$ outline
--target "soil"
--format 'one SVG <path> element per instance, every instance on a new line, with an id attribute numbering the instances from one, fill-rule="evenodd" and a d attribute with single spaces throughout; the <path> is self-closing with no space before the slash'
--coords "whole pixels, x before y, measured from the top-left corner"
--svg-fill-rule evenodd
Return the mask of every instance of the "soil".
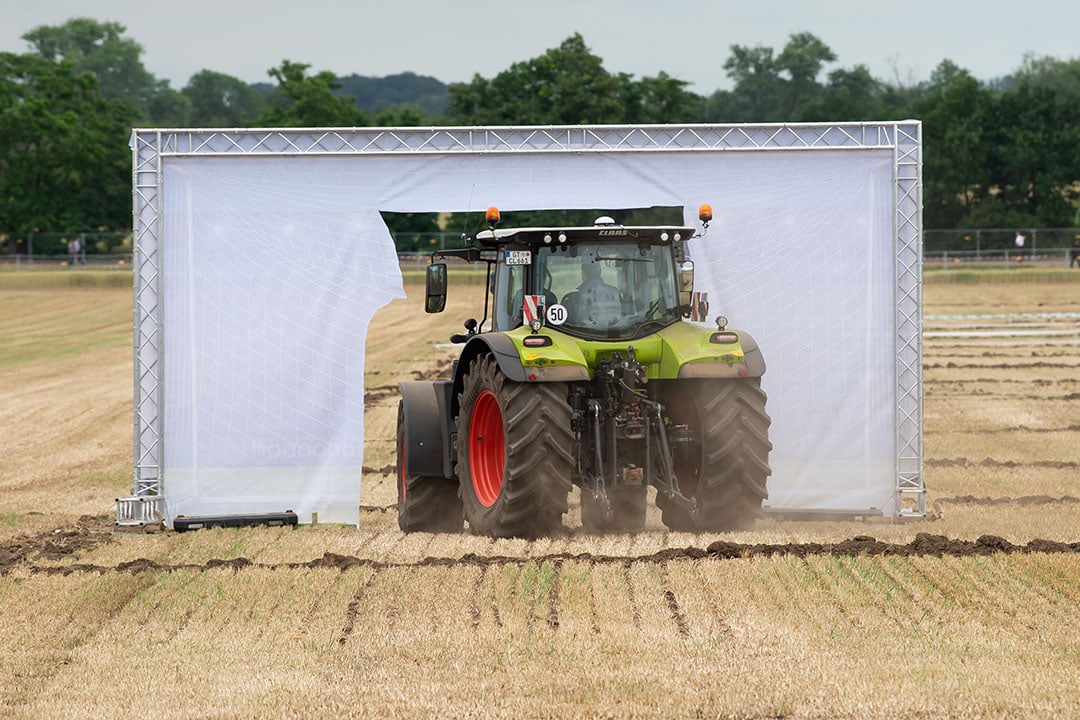
<path id="1" fill-rule="evenodd" d="M 258 563 L 246 558 L 210 559 L 200 564 L 169 565 L 141 558 L 110 566 L 81 563 L 55 564 L 74 559 L 102 544 L 115 541 L 109 531 L 93 518 L 82 518 L 79 523 L 28 536 L 18 537 L 0 546 L 0 575 L 8 575 L 20 567 L 31 573 L 70 575 L 77 572 L 103 573 L 118 572 L 135 574 L 148 571 L 201 570 L 227 568 L 237 571 L 250 567 L 273 569 L 306 568 L 332 568 L 342 571 L 358 568 L 386 569 L 416 567 L 445 567 L 463 565 L 479 567 L 572 562 L 581 562 L 593 565 L 625 565 L 635 563 L 664 564 L 673 560 L 713 561 L 757 557 L 792 556 L 803 558 L 813 556 L 911 556 L 960 557 L 1001 553 L 1080 553 L 1080 542 L 1068 543 L 1036 539 L 1020 546 L 998 536 L 984 535 L 973 541 L 921 532 L 909 543 L 886 543 L 864 534 L 834 543 L 789 543 L 775 544 L 716 541 L 704 547 L 669 548 L 646 555 L 621 556 L 563 552 L 540 555 L 485 555 L 467 554 L 460 557 L 428 557 L 415 562 L 390 562 L 329 552 L 304 563 Z"/>
<path id="2" fill-rule="evenodd" d="M 71 559 L 104 543 L 112 543 L 111 527 L 104 524 L 100 519 L 82 515 L 77 523 L 63 526 L 33 535 L 20 536 L 0 545 L 0 575 L 7 575 L 16 567 L 27 564 L 32 568 L 39 562 L 56 562 Z"/>

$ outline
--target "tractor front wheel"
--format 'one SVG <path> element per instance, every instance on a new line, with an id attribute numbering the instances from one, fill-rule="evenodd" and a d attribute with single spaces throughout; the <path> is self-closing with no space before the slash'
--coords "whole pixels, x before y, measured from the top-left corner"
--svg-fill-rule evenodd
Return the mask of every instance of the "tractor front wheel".
<path id="1" fill-rule="evenodd" d="M 457 474 L 465 518 L 474 534 L 502 537 L 517 536 L 534 537 L 550 533 L 561 527 L 562 515 L 566 512 L 572 466 L 571 410 L 567 402 L 567 389 L 564 383 L 518 383 L 506 379 L 492 356 L 486 355 L 473 359 L 465 377 L 459 403 L 460 410 L 457 422 Z"/>

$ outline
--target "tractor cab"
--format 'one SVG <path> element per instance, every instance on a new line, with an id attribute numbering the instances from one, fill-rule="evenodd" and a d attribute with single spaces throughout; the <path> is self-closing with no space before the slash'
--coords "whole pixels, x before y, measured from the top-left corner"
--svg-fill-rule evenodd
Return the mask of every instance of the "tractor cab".
<path id="1" fill-rule="evenodd" d="M 693 284 L 693 264 L 685 259 L 684 243 L 695 235 L 693 228 L 672 226 L 645 227 L 616 225 L 610 218 L 601 217 L 594 226 L 503 229 L 491 229 L 477 234 L 472 252 L 477 260 L 486 259 L 489 264 L 493 332 L 507 332 L 525 324 L 535 332 L 545 326 L 584 340 L 616 341 L 637 339 L 656 332 L 689 315 Z M 429 276 L 428 312 L 443 305 L 437 292 L 445 292 L 445 279 L 432 282 Z M 712 215 L 705 205 L 700 219 L 707 224 Z M 445 270 L 432 264 L 429 274 L 444 275 Z M 489 222 L 497 221 L 497 211 L 489 212 Z M 433 303 L 431 286 L 437 287 Z"/>

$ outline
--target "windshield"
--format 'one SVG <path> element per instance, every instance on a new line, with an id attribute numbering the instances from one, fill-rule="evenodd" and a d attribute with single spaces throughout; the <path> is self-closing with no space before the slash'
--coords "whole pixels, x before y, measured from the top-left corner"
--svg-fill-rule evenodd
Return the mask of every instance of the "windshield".
<path id="1" fill-rule="evenodd" d="M 537 278 L 542 278 L 544 294 L 555 298 L 565 309 L 565 323 L 558 328 L 573 335 L 598 339 L 628 339 L 654 331 L 677 320 L 679 315 L 673 262 L 670 247 L 660 245 L 599 242 L 575 244 L 571 246 L 541 247 L 537 254 Z"/>

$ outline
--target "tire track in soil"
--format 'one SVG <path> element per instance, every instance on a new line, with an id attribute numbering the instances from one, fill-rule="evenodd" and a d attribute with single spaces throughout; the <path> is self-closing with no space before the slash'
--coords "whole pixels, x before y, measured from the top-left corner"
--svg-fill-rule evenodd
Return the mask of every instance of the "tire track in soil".
<path id="1" fill-rule="evenodd" d="M 380 569 L 374 567 L 371 574 L 364 583 L 354 594 L 352 599 L 347 607 L 345 621 L 341 632 L 337 641 L 339 645 L 344 645 L 352 633 L 355 627 L 356 620 L 359 614 L 359 607 L 364 595 L 374 582 L 380 573 Z"/>
<path id="2" fill-rule="evenodd" d="M 1074 461 L 1058 461 L 1046 460 L 1024 461 L 1001 461 L 991 458 L 985 458 L 980 461 L 974 461 L 964 457 L 957 458 L 924 459 L 924 465 L 932 467 L 956 467 L 973 468 L 977 467 L 1014 469 L 1019 468 L 1068 469 L 1075 469 L 1080 468 L 1080 462 Z"/>
<path id="3" fill-rule="evenodd" d="M 594 577 L 595 577 L 594 570 L 596 567 L 596 562 L 588 562 L 588 597 L 589 611 L 590 629 L 593 635 L 600 635 L 601 633 L 598 616 Z"/>
<path id="4" fill-rule="evenodd" d="M 963 392 L 943 392 L 935 391 L 931 388 L 926 388 L 926 393 L 937 399 L 997 400 L 1034 401 L 1038 402 L 1045 401 L 1051 402 L 1080 400 L 1080 393 L 1071 393 L 1062 395 L 1009 394 L 982 390 Z"/>
<path id="5" fill-rule="evenodd" d="M 934 350 L 934 355 L 942 355 L 956 359 L 999 358 L 1008 358 L 1016 360 L 1022 358 L 1073 357 L 1077 354 L 1076 350 L 1043 352 L 1033 351 L 1028 355 L 1019 356 L 1014 352 L 993 352 L 989 351 L 977 353 L 943 352 L 952 349 L 969 349 L 967 345 L 953 345 L 949 346 L 935 345 Z"/>
<path id="6" fill-rule="evenodd" d="M 1059 363 L 1038 361 L 1033 363 L 1002 363 L 992 364 L 970 363 L 956 363 L 952 362 L 940 363 L 924 363 L 923 370 L 948 369 L 967 369 L 984 370 L 1001 369 L 1005 370 L 1024 369 L 1080 369 L 1080 364 L 1072 363 Z"/>
<path id="7" fill-rule="evenodd" d="M 924 601 L 916 596 L 893 570 L 889 568 L 887 563 L 880 563 L 878 567 L 883 576 L 888 579 L 892 586 L 898 593 L 902 595 L 907 602 L 921 613 L 915 622 L 921 623 L 928 618 L 934 617 L 933 609 L 927 605 Z"/>
<path id="8" fill-rule="evenodd" d="M 480 597 L 483 584 L 488 572 L 489 566 L 483 566 L 472 586 L 470 596 L 470 600 L 468 610 L 470 616 L 472 629 L 474 632 L 478 632 L 481 621 L 481 612 L 479 606 L 478 598 Z"/>
<path id="9" fill-rule="evenodd" d="M 548 595 L 548 608 L 547 623 L 550 629 L 554 631 L 558 630 L 560 626 L 558 608 L 562 577 L 563 564 L 563 560 L 556 560 L 553 566 L 553 573 L 551 589 Z"/>
<path id="10" fill-rule="evenodd" d="M 927 573 L 925 569 L 919 564 L 914 562 L 909 564 L 914 574 L 926 585 L 930 587 L 931 592 L 942 598 L 949 598 L 962 610 L 964 610 L 963 606 L 959 599 L 942 584 L 939 580 Z"/>
<path id="11" fill-rule="evenodd" d="M 717 594 L 709 591 L 707 584 L 696 570 L 699 566 L 695 566 L 695 571 L 694 573 L 700 593 L 704 598 L 712 617 L 714 618 L 719 627 L 721 635 L 727 636 L 732 634 L 732 629 L 716 600 Z"/>
<path id="12" fill-rule="evenodd" d="M 997 584 L 987 579 L 990 572 L 984 563 L 976 561 L 968 565 L 963 573 L 942 574 L 942 585 L 949 590 L 948 594 L 967 613 L 980 616 L 987 611 L 1011 620 L 1016 614 L 1016 595 L 1008 595 L 1010 602 L 1006 604 L 998 601 L 1000 589 Z"/>
<path id="13" fill-rule="evenodd" d="M 854 628 L 858 628 L 860 624 L 857 618 L 848 613 L 845 604 L 841 601 L 833 581 L 825 576 L 809 562 L 809 557 L 802 557 L 801 561 L 805 569 L 813 579 L 814 583 L 828 599 L 830 605 L 846 624 Z M 818 616 L 803 604 L 801 608 L 804 614 L 819 627 L 823 626 Z M 788 585 L 789 597 L 797 597 L 796 590 L 790 579 L 786 579 L 786 574 L 780 574 L 782 579 Z"/>
<path id="14" fill-rule="evenodd" d="M 237 572 L 245 568 L 292 569 L 333 568 L 343 572 L 357 568 L 379 571 L 399 569 L 464 566 L 516 566 L 522 569 L 525 565 L 564 562 L 622 565 L 624 579 L 629 593 L 635 623 L 640 627 L 642 613 L 635 597 L 630 571 L 635 564 L 657 564 L 674 560 L 717 561 L 765 557 L 790 556 L 802 558 L 813 556 L 848 556 L 955 557 L 982 556 L 1000 553 L 1080 553 L 1080 542 L 1064 542 L 1036 539 L 1020 546 L 998 536 L 984 535 L 972 541 L 921 532 L 909 543 L 887 543 L 865 535 L 834 543 L 739 543 L 717 540 L 704 548 L 693 547 L 671 548 L 637 556 L 598 555 L 590 553 L 561 552 L 535 556 L 477 555 L 471 552 L 459 557 L 426 557 L 417 561 L 386 561 L 327 552 L 320 557 L 304 562 L 259 563 L 246 558 L 210 559 L 203 563 L 165 564 L 143 558 L 108 566 L 81 563 L 69 565 L 0 564 L 0 575 L 7 575 L 16 567 L 23 567 L 36 574 L 68 576 L 74 573 L 139 572 L 187 570 L 205 571 L 225 567 Z M 400 539 L 385 551 L 389 555 L 399 543 Z"/>
<path id="15" fill-rule="evenodd" d="M 642 626 L 642 614 L 635 595 L 631 573 L 633 561 L 629 559 L 623 559 L 623 576 L 628 595 L 628 600 L 630 605 L 632 622 L 635 629 L 640 631 Z"/>
<path id="16" fill-rule="evenodd" d="M 1080 503 L 1080 499 L 1072 496 L 1063 496 L 1059 498 L 1042 495 L 1038 495 L 1011 497 L 978 497 L 971 495 L 942 498 L 935 500 L 934 504 L 977 505 L 1003 505 L 1007 504 L 1034 505 L 1074 504 Z"/>
<path id="17" fill-rule="evenodd" d="M 1048 594 L 1052 592 L 1056 595 L 1061 597 L 1065 602 L 1075 604 L 1080 602 L 1080 590 L 1067 580 L 1063 580 L 1061 575 L 1046 569 L 1041 562 L 1032 567 L 1018 567 L 1017 571 L 1034 581 L 1030 586 L 1038 588 L 1044 586 L 1050 589 L 1044 592 L 1041 588 L 1036 591 L 1050 605 L 1055 606 L 1060 603 Z"/>
<path id="18" fill-rule="evenodd" d="M 376 538 L 382 535 L 384 531 L 377 530 L 375 531 L 370 531 L 370 534 L 355 547 L 354 552 L 358 552 L 366 548 L 374 542 Z"/>
<path id="19" fill-rule="evenodd" d="M 493 620 L 497 628 L 501 629 L 504 627 L 498 603 L 493 588 L 491 599 L 490 608 L 492 612 Z"/>
<path id="20" fill-rule="evenodd" d="M 971 430 L 964 429 L 952 430 L 937 430 L 923 431 L 927 435 L 937 435 L 961 433 L 967 435 L 989 435 L 1020 432 L 1044 434 L 1045 433 L 1061 433 L 1080 432 L 1080 424 L 1073 424 L 1065 427 L 1055 428 L 1035 428 L 1022 425 L 1014 427 L 1007 427 L 995 429 Z"/>
<path id="21" fill-rule="evenodd" d="M 670 573 L 669 564 L 667 561 L 660 563 L 660 571 L 663 588 L 663 596 L 671 618 L 675 624 L 678 634 L 682 637 L 689 637 L 690 633 L 689 622 L 679 603 L 676 595 L 672 587 L 673 584 Z"/>
<path id="22" fill-rule="evenodd" d="M 330 596 L 330 591 L 342 580 L 343 574 L 339 572 L 333 576 L 322 592 L 315 595 L 311 604 L 304 616 L 300 630 L 301 636 L 308 636 L 310 632 L 310 628 L 314 627 L 314 623 L 315 617 L 321 608 L 323 599 Z"/>
<path id="23" fill-rule="evenodd" d="M 861 591 L 861 595 L 875 598 L 874 606 L 880 609 L 881 614 L 891 618 L 901 624 L 908 615 L 896 602 L 886 602 L 882 597 L 883 591 L 879 584 L 861 574 L 854 564 L 848 563 L 843 563 L 844 571 Z"/>
<path id="24" fill-rule="evenodd" d="M 1008 606 L 1002 608 L 1014 624 L 1030 629 L 1031 627 L 1018 621 L 1022 613 L 1040 614 L 1037 609 L 1039 602 L 1046 606 L 1053 606 L 1053 602 L 1041 587 L 1024 581 L 1020 578 L 1016 563 L 1010 561 L 1005 563 L 977 564 L 978 569 L 984 573 L 987 579 L 984 583 L 987 597 L 997 594 L 1011 598 Z"/>
<path id="25" fill-rule="evenodd" d="M 924 388 L 938 387 L 945 388 L 954 388 L 963 392 L 969 385 L 988 384 L 1011 385 L 1015 386 L 1032 385 L 1039 387 L 1049 387 L 1065 385 L 1074 385 L 1080 381 L 1070 378 L 1058 380 L 1049 380 L 1041 378 L 1020 379 L 1006 378 L 967 378 L 963 379 L 923 379 Z"/>
<path id="26" fill-rule="evenodd" d="M 171 589 L 159 597 L 136 623 L 139 627 L 145 626 L 149 621 L 166 603 L 179 595 L 180 590 L 193 581 L 197 574 L 192 574 L 174 585 Z M 179 634 L 186 626 L 190 620 L 194 611 L 190 607 L 183 622 L 173 629 L 173 634 Z"/>

